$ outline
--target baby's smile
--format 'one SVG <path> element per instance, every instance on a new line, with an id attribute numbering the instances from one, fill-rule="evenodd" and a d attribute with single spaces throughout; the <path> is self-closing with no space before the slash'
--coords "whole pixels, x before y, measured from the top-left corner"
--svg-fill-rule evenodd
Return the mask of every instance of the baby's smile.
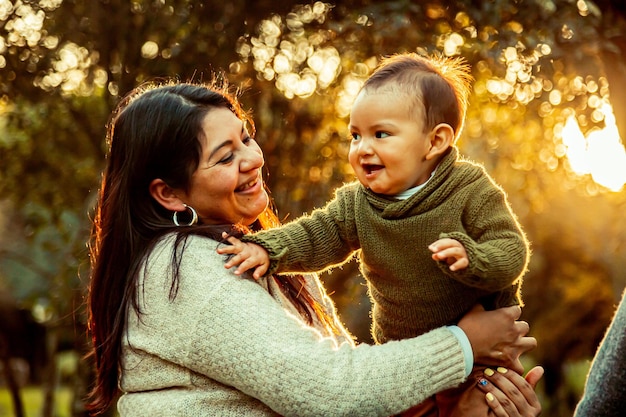
<path id="1" fill-rule="evenodd" d="M 362 164 L 362 167 L 366 174 L 369 175 L 384 168 L 384 165 L 370 164 Z"/>

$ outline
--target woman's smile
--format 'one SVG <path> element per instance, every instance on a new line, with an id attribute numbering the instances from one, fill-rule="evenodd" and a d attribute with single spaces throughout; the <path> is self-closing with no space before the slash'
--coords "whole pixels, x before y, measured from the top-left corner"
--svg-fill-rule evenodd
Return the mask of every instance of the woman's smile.
<path id="1" fill-rule="evenodd" d="M 260 190 L 262 182 L 260 177 L 261 175 L 260 169 L 259 172 L 257 176 L 253 179 L 243 184 L 236 189 L 235 192 L 242 193 L 255 193 Z"/>

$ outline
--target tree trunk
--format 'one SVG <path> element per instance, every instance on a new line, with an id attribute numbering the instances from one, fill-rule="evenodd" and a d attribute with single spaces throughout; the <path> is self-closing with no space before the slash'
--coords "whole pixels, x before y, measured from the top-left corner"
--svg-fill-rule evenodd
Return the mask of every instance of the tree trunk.
<path id="1" fill-rule="evenodd" d="M 54 394 L 57 384 L 57 372 L 56 355 L 58 343 L 57 329 L 50 325 L 46 334 L 46 347 L 47 365 L 45 371 L 45 375 L 42 388 L 43 394 L 42 417 L 53 417 L 54 413 L 54 407 L 55 403 Z"/>
<path id="2" fill-rule="evenodd" d="M 14 406 L 15 417 L 24 417 L 25 415 L 23 405 L 20 394 L 19 387 L 12 368 L 9 353 L 8 339 L 3 333 L 0 337 L 0 363 L 3 365 L 4 375 Z"/>
<path id="3" fill-rule="evenodd" d="M 626 43 L 620 46 L 621 53 L 602 51 L 601 58 L 604 64 L 606 75 L 609 83 L 610 91 L 610 99 L 613 109 L 619 134 L 622 140 L 622 144 L 626 144 L 626 66 L 622 60 L 626 53 Z"/>
<path id="4" fill-rule="evenodd" d="M 604 47 L 600 49 L 600 56 L 609 85 L 610 91 L 610 99 L 613 109 L 619 134 L 623 144 L 626 145 L 626 62 L 624 58 L 626 55 L 626 36 L 624 30 L 614 30 L 617 28 L 622 28 L 626 27 L 626 4 L 614 4 L 610 1 L 601 1 L 597 3 L 602 10 L 603 16 L 603 27 L 612 29 L 611 34 L 605 38 L 618 49 Z"/>

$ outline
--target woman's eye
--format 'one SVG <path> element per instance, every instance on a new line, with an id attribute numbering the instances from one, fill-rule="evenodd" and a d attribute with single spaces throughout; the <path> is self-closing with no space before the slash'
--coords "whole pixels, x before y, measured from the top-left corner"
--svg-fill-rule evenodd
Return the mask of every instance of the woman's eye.
<path id="1" fill-rule="evenodd" d="M 247 145 L 251 143 L 255 140 L 254 138 L 250 136 L 246 136 L 246 137 L 242 139 L 242 142 Z"/>
<path id="2" fill-rule="evenodd" d="M 233 153 L 229 153 L 221 159 L 220 158 L 219 163 L 226 164 L 224 163 L 228 163 L 232 161 L 234 157 L 234 155 Z"/>
<path id="3" fill-rule="evenodd" d="M 377 131 L 375 135 L 375 137 L 380 139 L 381 138 L 385 138 L 389 136 L 390 136 L 390 134 L 386 132 L 381 131 Z"/>

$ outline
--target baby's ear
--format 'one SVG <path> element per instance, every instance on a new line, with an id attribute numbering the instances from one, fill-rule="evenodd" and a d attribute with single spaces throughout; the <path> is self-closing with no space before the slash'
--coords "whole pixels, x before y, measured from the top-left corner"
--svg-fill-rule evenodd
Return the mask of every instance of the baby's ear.
<path id="1" fill-rule="evenodd" d="M 454 131 L 451 126 L 445 123 L 441 123 L 434 127 L 430 133 L 430 149 L 426 156 L 427 161 L 438 157 L 447 151 L 450 146 L 452 146 L 454 139 Z"/>
<path id="2" fill-rule="evenodd" d="M 149 190 L 152 197 L 161 205 L 166 209 L 170 211 L 185 211 L 185 206 L 182 200 L 178 196 L 175 190 L 170 187 L 161 179 L 154 179 L 149 186 Z"/>

